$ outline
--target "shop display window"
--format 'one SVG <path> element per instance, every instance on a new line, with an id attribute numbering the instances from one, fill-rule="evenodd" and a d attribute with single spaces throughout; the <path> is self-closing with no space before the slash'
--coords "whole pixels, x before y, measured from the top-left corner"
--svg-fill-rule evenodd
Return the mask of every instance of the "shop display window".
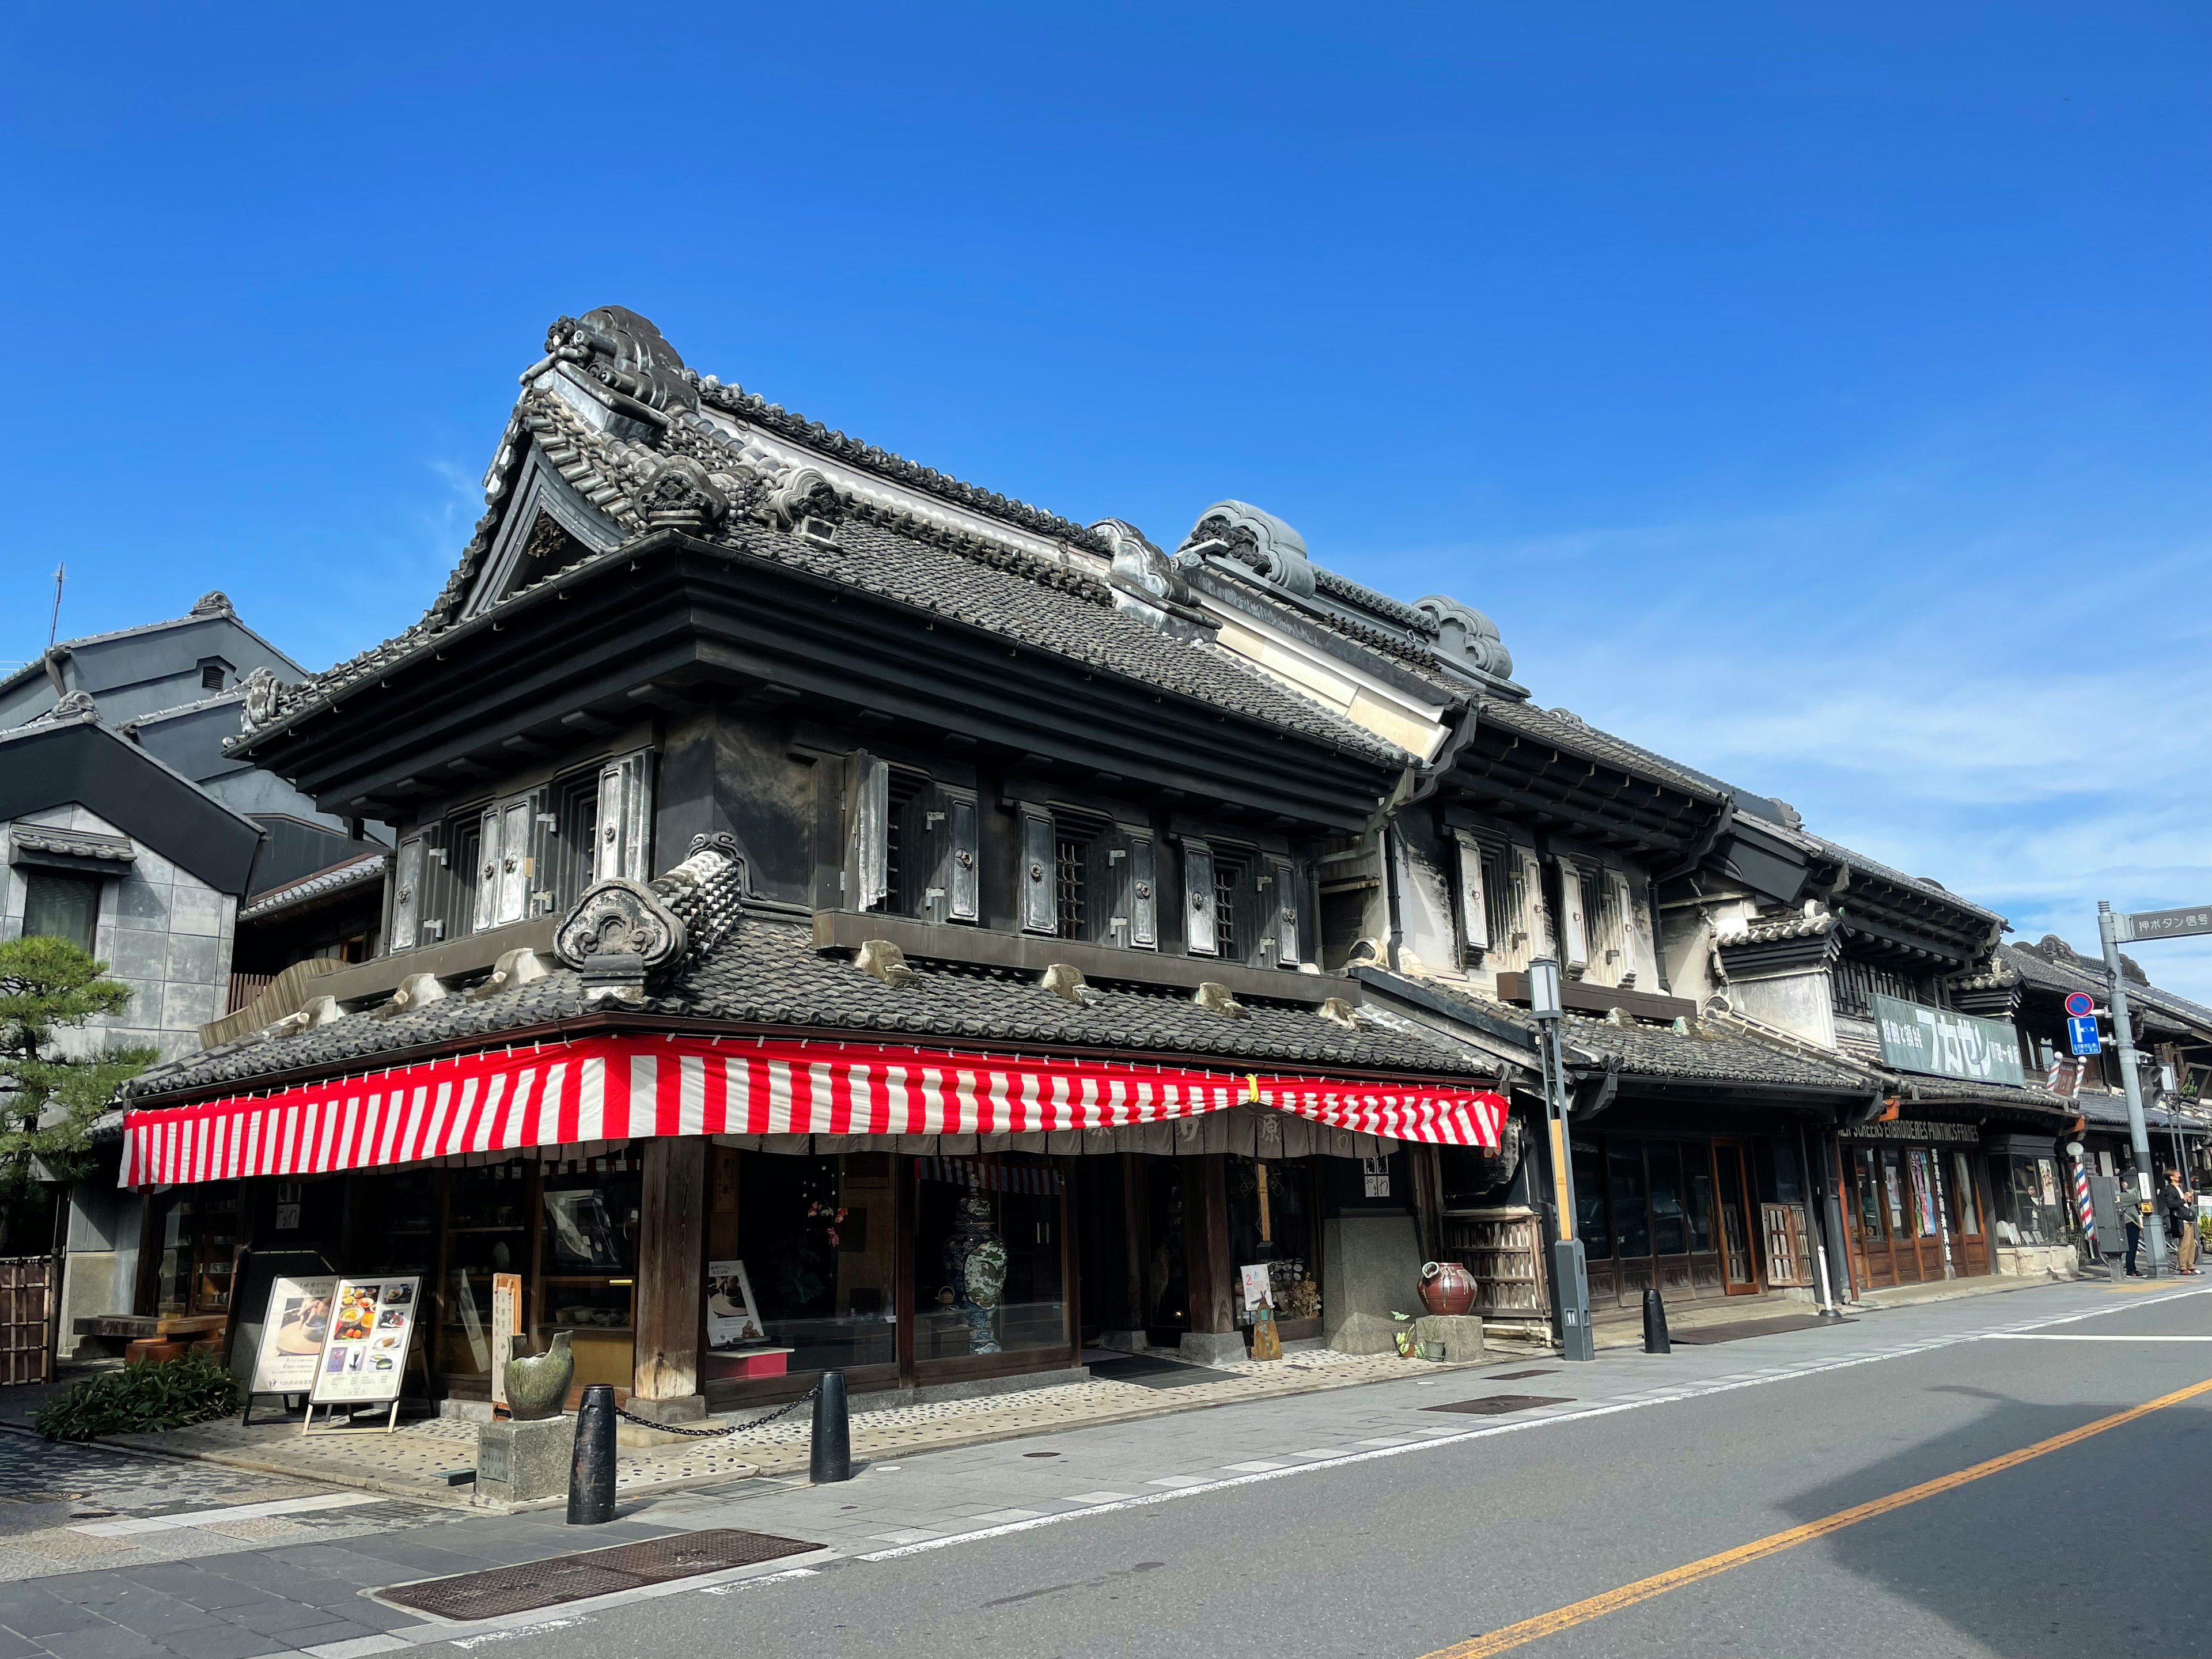
<path id="1" fill-rule="evenodd" d="M 1651 1232 L 1642 1145 L 1632 1142 L 1613 1142 L 1607 1148 L 1608 1188 L 1619 1255 L 1631 1258 L 1651 1255 Z"/>
<path id="2" fill-rule="evenodd" d="M 1225 1176 L 1230 1262 L 1233 1270 L 1252 1263 L 1267 1265 L 1276 1321 L 1285 1326 L 1305 1321 L 1318 1322 L 1322 1310 L 1313 1170 L 1305 1162 L 1263 1161 L 1232 1157 L 1226 1161 Z M 1246 1328 L 1253 1323 L 1253 1313 L 1246 1300 L 1241 1274 L 1232 1272 L 1231 1287 L 1236 1324 Z M 1285 1334 L 1296 1336 L 1308 1334 L 1302 1329 Z"/>
<path id="3" fill-rule="evenodd" d="M 749 1350 L 764 1346 L 792 1349 L 785 1364 L 789 1373 L 896 1364 L 897 1297 L 892 1156 L 876 1152 L 833 1156 L 733 1155 L 734 1178 L 718 1170 L 708 1237 L 707 1378 L 744 1374 L 732 1362 Z M 741 1320 L 748 1288 L 760 1328 L 754 1331 Z"/>
<path id="4" fill-rule="evenodd" d="M 235 1182 L 223 1182 L 174 1188 L 162 1197 L 155 1294 L 155 1311 L 162 1315 L 227 1314 L 229 1310 L 232 1272 L 240 1237 L 240 1194 Z"/>
<path id="5" fill-rule="evenodd" d="M 2056 1157 L 2000 1156 L 1994 1159 L 2000 1180 L 1996 1230 L 1998 1243 L 2008 1245 L 2056 1245 L 2067 1242 L 2068 1225 Z"/>
<path id="6" fill-rule="evenodd" d="M 494 1274 L 531 1273 L 529 1170 L 520 1160 L 449 1170 L 447 1188 L 446 1295 L 439 1341 L 439 1369 L 451 1376 L 489 1376 L 493 1358 L 492 1295 Z"/>
<path id="7" fill-rule="evenodd" d="M 1678 1255 L 1687 1253 L 1689 1231 L 1682 1201 L 1682 1166 L 1680 1146 L 1673 1141 L 1651 1141 L 1646 1146 L 1650 1178 L 1651 1224 L 1655 1255 Z"/>
<path id="8" fill-rule="evenodd" d="M 355 1253 L 358 1264 L 352 1271 L 368 1274 L 400 1273 L 427 1275 L 434 1273 L 438 1259 L 441 1170 L 422 1169 L 357 1177 L 354 1195 L 356 1203 Z"/>
<path id="9" fill-rule="evenodd" d="M 917 1294 L 914 1353 L 918 1363 L 1069 1346 L 1065 1281 L 1063 1176 L 1047 1158 L 1005 1152 L 969 1158 L 921 1157 L 911 1160 L 915 1182 L 914 1270 Z"/>
<path id="10" fill-rule="evenodd" d="M 1885 1238 L 1880 1194 L 1881 1189 L 1876 1152 L 1874 1148 L 1860 1147 L 1850 1152 L 1856 1171 L 1854 1188 L 1860 1234 L 1863 1240 L 1878 1242 Z"/>
<path id="11" fill-rule="evenodd" d="M 1912 1199 L 1911 1217 L 1916 1236 L 1923 1238 L 1936 1237 L 1937 1232 L 1936 1205 L 1930 1153 L 1927 1148 L 1915 1147 L 1909 1149 L 1907 1156 Z"/>
<path id="12" fill-rule="evenodd" d="M 603 1382 L 626 1389 L 632 1385 L 636 1255 L 641 1181 L 627 1153 L 591 1159 L 586 1169 L 543 1176 L 539 1302 L 536 1322 L 541 1346 L 560 1328 L 570 1330 L 577 1385 Z"/>
<path id="13" fill-rule="evenodd" d="M 1607 1219 L 1603 1168 L 1600 1149 L 1595 1142 L 1578 1140 L 1572 1143 L 1571 1161 L 1576 1200 L 1577 1236 L 1583 1241 L 1587 1259 L 1601 1260 L 1613 1256 L 1613 1242 Z"/>
<path id="14" fill-rule="evenodd" d="M 1958 1230 L 1964 1237 L 1980 1237 L 1982 1229 L 1972 1173 L 1969 1159 L 1964 1152 L 1954 1151 L 1952 1154 L 1953 1209 L 1958 1222 Z"/>

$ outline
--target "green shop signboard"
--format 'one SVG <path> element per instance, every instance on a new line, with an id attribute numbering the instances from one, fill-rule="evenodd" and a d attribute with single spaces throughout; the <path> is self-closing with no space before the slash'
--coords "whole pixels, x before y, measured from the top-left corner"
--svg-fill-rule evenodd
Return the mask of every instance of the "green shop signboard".
<path id="1" fill-rule="evenodd" d="M 2022 1086 L 2025 1081 L 2018 1038 L 2010 1024 L 1934 1008 L 1875 993 L 1870 999 L 1884 1063 L 1898 1069 L 1971 1081 Z"/>

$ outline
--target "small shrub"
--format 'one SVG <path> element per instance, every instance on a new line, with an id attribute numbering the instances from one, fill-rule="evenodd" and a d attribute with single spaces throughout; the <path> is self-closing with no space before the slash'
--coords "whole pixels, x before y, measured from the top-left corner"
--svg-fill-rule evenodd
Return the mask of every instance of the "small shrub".
<path id="1" fill-rule="evenodd" d="M 87 1443 L 104 1436 L 164 1431 L 234 1413 L 241 1408 L 238 1382 L 223 1365 L 202 1355 L 189 1354 L 171 1361 L 140 1361 L 89 1378 L 47 1402 L 33 1414 L 33 1424 L 49 1440 Z"/>

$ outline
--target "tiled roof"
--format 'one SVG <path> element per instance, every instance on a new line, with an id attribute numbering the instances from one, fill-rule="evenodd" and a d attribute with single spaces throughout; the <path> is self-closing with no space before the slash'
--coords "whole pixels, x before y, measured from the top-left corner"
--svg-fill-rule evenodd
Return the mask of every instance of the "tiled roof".
<path id="1" fill-rule="evenodd" d="M 1998 955 L 2029 985 L 2066 993 L 2086 991 L 2103 1000 L 2109 988 L 2101 963 L 2054 961 L 2033 946 L 2001 945 Z M 2158 987 L 2130 980 L 2126 988 L 2130 1000 L 2151 1006 L 2201 1026 L 2212 1035 L 2212 1009 Z M 2056 937 L 2046 936 L 2046 946 Z"/>
<path id="2" fill-rule="evenodd" d="M 687 532 L 741 557 L 769 560 L 889 600 L 989 630 L 1010 641 L 1338 747 L 1383 765 L 1402 765 L 1404 752 L 1320 703 L 1286 690 L 1270 677 L 1218 645 L 1172 639 L 1118 611 L 1091 561 L 1069 554 L 1056 561 L 1018 543 L 896 516 L 872 503 L 847 499 L 836 546 L 827 548 L 733 506 L 718 525 L 686 526 Z M 582 558 L 534 585 L 544 588 L 582 566 L 629 557 L 627 544 L 653 528 L 637 501 L 648 477 L 673 456 L 685 457 L 743 490 L 755 488 L 755 470 L 744 448 L 720 428 L 696 416 L 672 426 L 659 448 L 593 431 L 558 396 L 536 388 L 524 394 L 503 454 L 520 452 L 524 436 L 534 440 L 568 481 L 623 532 L 623 546 Z M 462 626 L 459 611 L 490 550 L 498 520 L 489 514 L 427 617 L 401 635 L 298 686 L 280 689 L 268 727 L 373 679 Z"/>
<path id="3" fill-rule="evenodd" d="M 1565 709 L 1546 709 L 1531 703 L 1502 698 L 1485 697 L 1480 704 L 1479 720 L 1550 744 L 1567 752 L 1604 762 L 1634 775 L 1653 779 L 1699 799 L 1717 800 L 1724 791 L 1707 779 L 1650 750 L 1605 732 Z"/>
<path id="4" fill-rule="evenodd" d="M 237 920 L 241 922 L 257 920 L 380 878 L 389 855 L 380 850 L 359 854 L 254 897 L 240 908 Z"/>
<path id="5" fill-rule="evenodd" d="M 1561 1040 L 1571 1062 L 1595 1066 L 1615 1060 L 1622 1072 L 1642 1076 L 1832 1090 L 1839 1093 L 1865 1095 L 1875 1081 L 1867 1071 L 1840 1058 L 1817 1057 L 1717 1021 L 1692 1021 L 1686 1032 L 1669 1025 L 1634 1023 L 1624 1025 L 1570 1012 L 1562 1024 Z M 1504 1021 L 1533 1042 L 1536 1023 L 1525 1009 L 1442 980 L 1387 975 L 1369 969 L 1361 975 L 1375 984 L 1390 984 L 1460 1005 L 1494 1023 Z"/>
<path id="6" fill-rule="evenodd" d="M 1095 1005 L 1078 1006 L 1044 989 L 1029 974 L 914 963 L 917 981 L 897 989 L 860 969 L 848 957 L 816 950 L 811 921 L 751 911 L 726 937 L 696 958 L 640 1011 L 680 1027 L 687 1022 L 717 1022 L 915 1039 L 957 1047 L 1022 1045 L 1179 1056 L 1203 1064 L 1467 1076 L 1480 1071 L 1468 1054 L 1377 1025 L 1352 1030 L 1323 1019 L 1307 1005 L 1245 998 L 1248 1017 L 1237 1019 L 1202 1008 L 1187 994 L 1094 980 Z M 330 1074 L 382 1065 L 401 1052 L 484 1038 L 586 1015 L 580 975 L 562 968 L 538 981 L 479 1000 L 457 994 L 386 1019 L 364 1011 L 285 1036 L 247 1039 L 151 1070 L 131 1086 L 134 1096 L 199 1091 L 282 1073 L 319 1070 Z"/>

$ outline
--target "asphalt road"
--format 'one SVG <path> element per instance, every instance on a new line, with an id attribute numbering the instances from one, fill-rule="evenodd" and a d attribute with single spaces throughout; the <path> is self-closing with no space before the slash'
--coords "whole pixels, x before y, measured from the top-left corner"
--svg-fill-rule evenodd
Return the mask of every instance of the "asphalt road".
<path id="1" fill-rule="evenodd" d="M 526 1633 L 533 1659 L 682 1653 L 869 1656 L 1374 1656 L 1407 1659 L 1452 1650 L 1560 1659 L 1636 1655 L 2094 1656 L 2212 1654 L 2212 1389 L 2068 1440 L 2083 1428 L 2212 1379 L 2212 1297 L 2197 1295 L 2118 1310 L 2020 1340 L 1980 1340 L 1772 1382 L 1281 1474 L 1043 1525 L 830 1563 L 808 1573 L 586 1610 Z M 1522 1641 L 1493 1633 L 1704 1561 L 1680 1587 L 1583 1608 Z M 1866 1505 L 1876 1512 L 1762 1553 L 1744 1548 Z M 1577 1373 L 1569 1369 L 1524 1386 L 1571 1395 Z M 1953 1485 L 1942 1481 L 1994 1459 L 2002 1466 Z"/>

